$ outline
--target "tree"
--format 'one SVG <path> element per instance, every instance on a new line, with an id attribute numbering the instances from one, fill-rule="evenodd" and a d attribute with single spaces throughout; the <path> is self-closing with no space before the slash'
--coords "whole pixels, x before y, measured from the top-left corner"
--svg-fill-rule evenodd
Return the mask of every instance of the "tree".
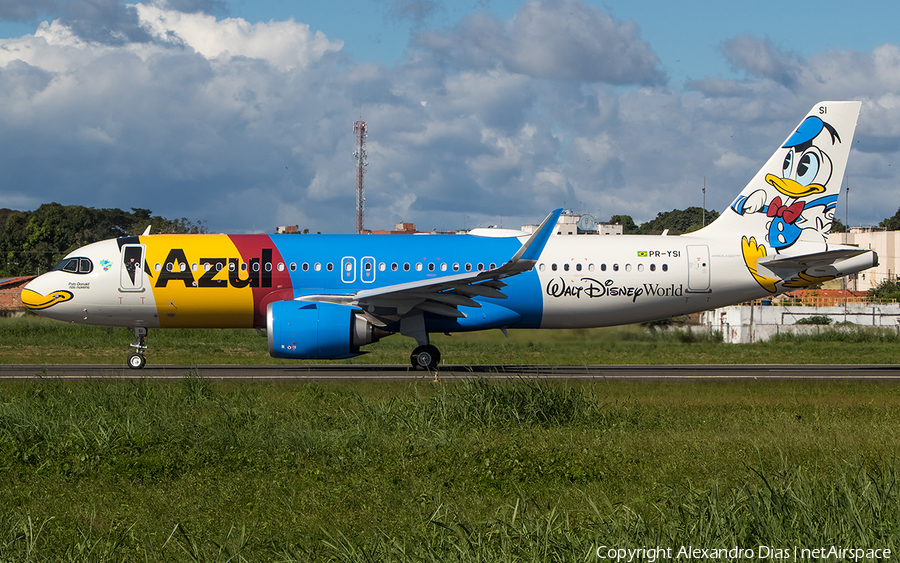
<path id="1" fill-rule="evenodd" d="M 656 218 L 641 225 L 639 231 L 642 234 L 658 234 L 668 229 L 669 233 L 673 235 L 681 234 L 698 230 L 703 227 L 703 222 L 704 210 L 699 207 L 689 207 L 683 210 L 676 209 L 669 212 L 659 212 Z M 709 224 L 719 216 L 718 212 L 708 209 L 705 213 L 706 224 Z"/>
<path id="2" fill-rule="evenodd" d="M 900 300 L 900 283 L 897 279 L 891 280 L 889 279 L 882 282 L 877 286 L 868 290 L 868 297 L 872 299 L 885 300 Z"/>
<path id="3" fill-rule="evenodd" d="M 886 230 L 893 231 L 900 230 L 900 209 L 898 209 L 896 213 L 891 217 L 884 219 L 878 225 Z"/>
<path id="4" fill-rule="evenodd" d="M 842 223 L 839 219 L 835 218 L 832 221 L 831 229 L 830 232 L 835 233 L 844 233 L 848 232 L 847 226 Z"/>
<path id="5" fill-rule="evenodd" d="M 129 212 L 118 209 L 97 209 L 75 205 L 63 206 L 57 203 L 50 203 L 28 212 L 3 210 L 0 226 L 0 276 L 11 276 L 35 274 L 49 270 L 66 255 L 77 248 L 97 241 L 142 233 L 149 223 L 154 233 L 205 233 L 206 229 L 202 222 L 191 222 L 186 218 L 171 220 L 151 215 L 150 210 L 134 208 Z"/>

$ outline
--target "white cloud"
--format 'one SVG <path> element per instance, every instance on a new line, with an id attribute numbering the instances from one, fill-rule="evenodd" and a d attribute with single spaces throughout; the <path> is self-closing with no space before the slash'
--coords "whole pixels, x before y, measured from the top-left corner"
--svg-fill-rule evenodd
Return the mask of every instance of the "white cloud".
<path id="1" fill-rule="evenodd" d="M 343 46 L 343 41 L 329 41 L 321 31 L 311 32 L 309 25 L 296 22 L 292 19 L 285 22 L 251 23 L 239 18 L 216 20 L 215 16 L 202 13 L 185 13 L 169 10 L 159 6 L 138 4 L 137 9 L 141 22 L 156 39 L 163 43 L 182 44 L 209 59 L 222 58 L 245 57 L 264 60 L 282 70 L 305 68 L 329 51 L 339 51 Z"/>
<path id="2" fill-rule="evenodd" d="M 729 43 L 728 59 L 747 71 L 744 80 L 698 77 L 683 91 L 668 86 L 652 47 L 641 39 L 635 23 L 621 22 L 577 0 L 525 3 L 509 21 L 478 12 L 448 30 L 419 34 L 406 59 L 393 66 L 357 64 L 336 56 L 343 44 L 295 21 L 258 23 L 167 10 L 154 3 L 134 7 L 152 40 L 117 43 L 90 41 L 59 20 L 42 25 L 34 35 L 0 41 L 0 163 L 7 179 L 2 196 L 6 207 L 33 206 L 47 201 L 103 207 L 145 207 L 165 216 L 204 219 L 213 231 L 273 230 L 276 224 L 297 224 L 314 232 L 352 232 L 355 222 L 354 121 L 361 115 L 369 123 L 366 226 L 377 230 L 408 220 L 423 228 L 456 228 L 499 223 L 512 227 L 540 221 L 550 209 L 564 205 L 593 212 L 601 219 L 624 213 L 644 222 L 661 211 L 701 204 L 701 188 L 706 177 L 708 207 L 723 210 L 815 101 L 847 97 L 865 101 L 849 169 L 853 194 L 850 222 L 878 222 L 900 205 L 895 176 L 900 159 L 900 48 L 887 43 L 868 52 L 830 51 L 799 58 L 779 50 L 770 40 L 744 37 Z"/>

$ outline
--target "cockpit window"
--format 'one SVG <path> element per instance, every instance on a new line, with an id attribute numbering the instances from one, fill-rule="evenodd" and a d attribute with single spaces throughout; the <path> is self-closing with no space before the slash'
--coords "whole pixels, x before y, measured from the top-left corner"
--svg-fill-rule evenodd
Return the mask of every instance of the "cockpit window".
<path id="1" fill-rule="evenodd" d="M 70 257 L 62 260 L 53 270 L 59 270 L 71 273 L 80 274 L 87 274 L 91 272 L 93 268 L 93 265 L 90 259 L 82 257 Z"/>

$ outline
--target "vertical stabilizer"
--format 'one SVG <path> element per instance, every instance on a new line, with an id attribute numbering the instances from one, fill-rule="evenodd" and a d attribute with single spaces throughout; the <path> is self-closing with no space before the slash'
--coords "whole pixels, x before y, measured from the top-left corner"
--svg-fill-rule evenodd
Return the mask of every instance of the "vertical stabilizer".
<path id="1" fill-rule="evenodd" d="M 722 215 L 696 235 L 735 239 L 735 244 L 740 244 L 744 260 L 751 273 L 764 288 L 774 292 L 776 280 L 757 273 L 757 262 L 760 258 L 814 253 L 827 250 L 827 236 L 830 231 L 860 109 L 861 103 L 856 101 L 824 102 L 816 104 Z"/>

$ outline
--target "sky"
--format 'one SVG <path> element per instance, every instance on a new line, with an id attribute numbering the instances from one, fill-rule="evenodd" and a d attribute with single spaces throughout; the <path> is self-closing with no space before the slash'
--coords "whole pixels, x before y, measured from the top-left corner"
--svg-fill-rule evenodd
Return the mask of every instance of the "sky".
<path id="1" fill-rule="evenodd" d="M 711 1 L 591 0 L 334 0 L 327 2 L 273 0 L 0 0 L 0 207 L 28 210 L 50 201 L 100 208 L 147 208 L 164 217 L 204 221 L 210 232 L 273 232 L 277 225 L 295 225 L 322 233 L 349 233 L 355 230 L 355 120 L 367 121 L 366 228 L 389 229 L 399 222 L 413 222 L 422 230 L 536 224 L 558 206 L 604 219 L 629 214 L 640 224 L 660 212 L 702 205 L 705 184 L 707 208 L 723 211 L 813 105 L 822 100 L 851 99 L 864 102 L 846 175 L 850 202 L 839 201 L 837 217 L 854 225 L 874 225 L 900 209 L 900 184 L 894 164 L 900 154 L 900 2 Z"/>

